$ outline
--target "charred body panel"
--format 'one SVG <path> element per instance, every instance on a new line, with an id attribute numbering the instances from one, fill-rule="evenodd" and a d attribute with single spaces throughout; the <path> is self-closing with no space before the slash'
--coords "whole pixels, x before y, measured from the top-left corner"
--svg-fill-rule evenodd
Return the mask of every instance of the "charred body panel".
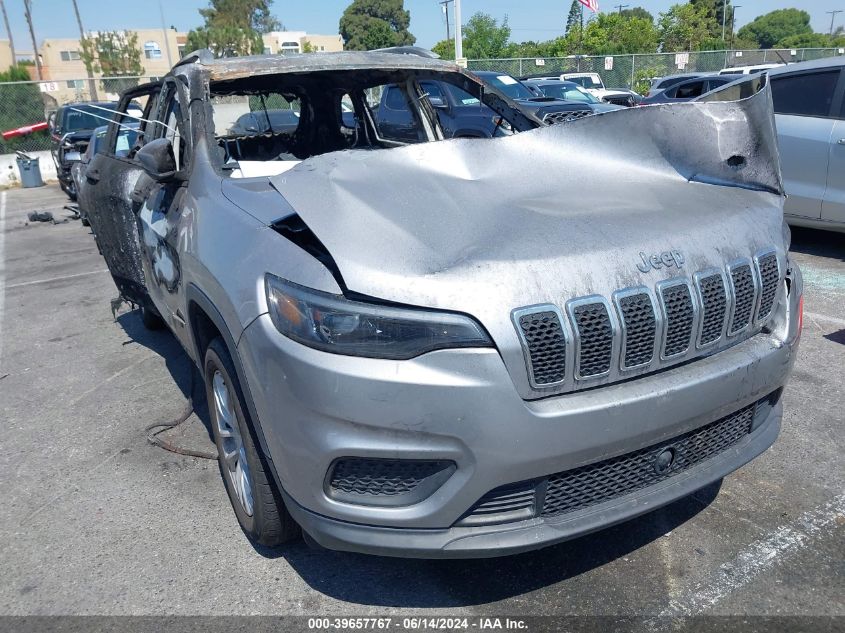
<path id="1" fill-rule="evenodd" d="M 174 69 L 156 115 L 179 111 L 145 133 L 145 143 L 172 144 L 166 174 L 146 173 L 132 220 L 149 239 L 140 251 L 149 298 L 200 366 L 215 330 L 229 348 L 264 458 L 291 512 L 310 535 L 330 548 L 408 556 L 489 556 L 540 547 L 624 520 L 705 486 L 757 456 L 776 439 L 781 417 L 780 394 L 792 368 L 798 343 L 802 284 L 782 228 L 782 192 L 768 91 L 738 102 L 675 105 L 612 112 L 549 128 L 450 64 L 414 57 L 353 53 L 295 58 L 189 59 Z M 508 117 L 517 134 L 490 140 L 442 140 L 435 113 L 418 84 L 424 78 L 453 82 Z M 380 138 L 362 91 L 391 82 L 402 84 L 428 143 L 408 145 Z M 215 102 L 260 108 L 271 89 L 299 107 L 297 130 L 261 130 L 238 151 L 228 147 L 245 139 L 230 137 Z M 565 503 L 566 482 L 603 472 L 611 461 L 652 469 L 633 487 L 586 482 L 589 502 Z M 348 94 L 356 116 L 354 134 L 344 120 L 340 98 Z M 282 148 L 276 161 L 253 160 L 276 147 Z M 544 314 L 542 329 L 520 315 Z M 707 448 L 693 454 L 691 437 Z"/>

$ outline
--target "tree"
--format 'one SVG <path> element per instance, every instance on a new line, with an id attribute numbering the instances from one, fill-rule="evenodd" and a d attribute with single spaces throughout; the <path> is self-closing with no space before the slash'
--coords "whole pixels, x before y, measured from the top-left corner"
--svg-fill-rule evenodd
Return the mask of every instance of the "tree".
<path id="1" fill-rule="evenodd" d="M 730 5 L 730 0 L 690 0 L 690 4 L 706 9 L 708 16 L 712 18 L 714 24 L 717 30 L 712 33 L 713 37 L 718 36 L 721 40 L 721 28 L 724 16 L 726 28 L 730 26 L 730 22 L 733 16 L 732 8 Z"/>
<path id="2" fill-rule="evenodd" d="M 845 37 L 840 30 L 832 36 L 825 33 L 806 33 L 798 35 L 792 35 L 782 39 L 775 44 L 774 48 L 783 48 L 787 49 L 800 48 L 832 48 L 845 46 Z"/>
<path id="3" fill-rule="evenodd" d="M 343 13 L 339 23 L 339 31 L 348 50 L 369 50 L 381 47 L 411 45 L 417 40 L 408 30 L 410 23 L 410 12 L 404 9 L 404 0 L 353 0 Z"/>
<path id="4" fill-rule="evenodd" d="M 455 43 L 453 39 L 441 40 L 434 45 L 431 50 L 443 59 L 451 60 L 455 59 Z"/>
<path id="5" fill-rule="evenodd" d="M 623 9 L 619 15 L 626 18 L 640 18 L 648 21 L 653 23 L 654 19 L 653 15 L 648 11 L 641 7 L 634 7 L 630 9 Z"/>
<path id="6" fill-rule="evenodd" d="M 789 9 L 779 9 L 758 17 L 741 28 L 738 33 L 739 38 L 756 41 L 760 48 L 766 49 L 771 48 L 780 41 L 793 36 L 807 35 L 813 33 L 810 23 L 810 15 L 806 11 L 791 8 Z"/>
<path id="7" fill-rule="evenodd" d="M 567 18 L 565 34 L 568 35 L 575 30 L 580 30 L 583 26 L 583 5 L 577 0 L 572 0 L 572 2 L 569 13 Z"/>
<path id="8" fill-rule="evenodd" d="M 470 17 L 463 29 L 463 50 L 466 58 L 475 59 L 500 58 L 505 56 L 511 32 L 506 15 L 501 25 L 491 16 L 482 12 L 477 12 Z"/>
<path id="9" fill-rule="evenodd" d="M 211 0 L 208 8 L 199 10 L 200 15 L 204 18 L 204 25 L 189 32 L 187 38 L 187 50 L 209 48 L 217 57 L 238 56 L 263 53 L 264 46 L 261 34 L 281 29 L 281 24 L 270 12 L 271 0 Z"/>
<path id="10" fill-rule="evenodd" d="M 88 72 L 93 75 L 95 73 L 103 75 L 102 83 L 107 92 L 118 93 L 138 83 L 137 77 L 143 73 L 144 69 L 140 61 L 140 52 L 137 33 L 122 31 L 105 31 L 88 35 L 80 40 L 81 47 L 80 56 Z"/>
<path id="11" fill-rule="evenodd" d="M 583 41 L 583 52 L 587 54 L 602 54 L 607 55 L 641 53 L 655 53 L 660 40 L 659 33 L 653 22 L 641 17 L 634 17 L 628 18 L 617 13 L 601 13 L 584 28 Z"/>
<path id="12" fill-rule="evenodd" d="M 662 51 L 667 52 L 700 50 L 703 43 L 709 41 L 717 30 L 715 19 L 706 6 L 689 3 L 672 5 L 668 11 L 660 14 L 658 21 Z"/>

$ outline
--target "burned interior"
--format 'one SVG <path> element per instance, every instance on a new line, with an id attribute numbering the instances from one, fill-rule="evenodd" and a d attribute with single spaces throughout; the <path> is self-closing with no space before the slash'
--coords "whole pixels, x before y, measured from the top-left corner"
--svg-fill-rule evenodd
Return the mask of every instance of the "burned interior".
<path id="1" fill-rule="evenodd" d="M 215 80 L 212 74 L 210 84 L 209 116 L 213 122 L 213 141 L 219 149 L 217 153 L 224 172 L 236 177 L 281 173 L 305 158 L 341 150 L 358 149 L 369 150 L 390 148 L 412 143 L 442 140 L 444 135 L 435 112 L 421 83 L 431 79 L 446 82 L 499 113 L 509 129 L 524 130 L 539 126 L 538 122 L 513 109 L 497 95 L 485 90 L 480 82 L 461 73 L 413 68 L 358 68 L 353 65 L 349 68 L 297 73 L 262 74 Z M 377 113 L 384 91 L 390 89 L 387 108 L 399 101 L 398 107 L 408 108 L 413 118 L 409 128 L 398 131 L 388 130 L 379 125 Z M 275 162 L 275 166 L 258 167 L 254 163 Z"/>

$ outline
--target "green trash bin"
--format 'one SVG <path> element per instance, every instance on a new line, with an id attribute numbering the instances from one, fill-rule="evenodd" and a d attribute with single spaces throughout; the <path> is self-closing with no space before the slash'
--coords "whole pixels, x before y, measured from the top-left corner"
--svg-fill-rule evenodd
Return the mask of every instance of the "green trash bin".
<path id="1" fill-rule="evenodd" d="M 34 158 L 22 152 L 17 152 L 17 158 L 16 160 L 20 175 L 21 181 L 22 188 L 30 188 L 44 186 L 40 171 L 39 157 Z"/>

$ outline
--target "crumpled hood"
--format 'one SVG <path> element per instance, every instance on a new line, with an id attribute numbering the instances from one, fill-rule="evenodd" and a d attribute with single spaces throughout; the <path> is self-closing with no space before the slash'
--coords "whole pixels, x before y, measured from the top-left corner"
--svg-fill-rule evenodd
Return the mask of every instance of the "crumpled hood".
<path id="1" fill-rule="evenodd" d="M 347 151 L 315 157 L 272 179 L 272 183 L 330 252 L 347 287 L 354 292 L 400 303 L 457 310 L 475 315 L 488 326 L 515 307 L 551 302 L 561 305 L 569 298 L 592 294 L 610 295 L 615 289 L 654 283 L 680 274 L 676 266 L 640 271 L 641 256 L 679 250 L 685 261 L 682 274 L 689 275 L 775 245 L 782 252 L 782 189 L 769 88 L 739 102 L 688 103 L 628 109 L 493 140 L 452 140 L 381 151 Z"/>

